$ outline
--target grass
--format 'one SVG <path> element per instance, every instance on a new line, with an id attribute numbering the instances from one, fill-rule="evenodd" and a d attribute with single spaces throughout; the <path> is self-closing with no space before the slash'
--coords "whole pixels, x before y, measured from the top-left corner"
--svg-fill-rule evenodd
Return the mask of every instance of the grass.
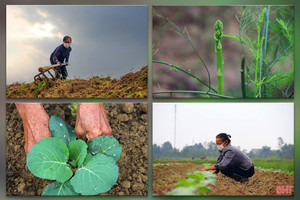
<path id="1" fill-rule="evenodd" d="M 291 171 L 289 172 L 294 171 L 294 160 L 289 160 L 273 158 L 269 158 L 271 159 L 253 159 L 252 161 L 255 166 L 258 167 L 270 169 L 277 169 Z"/>

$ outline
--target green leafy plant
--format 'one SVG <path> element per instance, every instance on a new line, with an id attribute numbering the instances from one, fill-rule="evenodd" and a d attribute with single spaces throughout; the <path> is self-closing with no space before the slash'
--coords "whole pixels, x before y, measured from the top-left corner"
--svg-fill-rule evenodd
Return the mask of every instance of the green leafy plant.
<path id="1" fill-rule="evenodd" d="M 247 6 L 243 8 L 242 16 L 237 16 L 240 27 L 238 34 L 223 34 L 223 23 L 218 19 L 214 26 L 215 31 L 214 36 L 217 68 L 218 92 L 211 86 L 210 77 L 210 73 L 204 61 L 200 56 L 188 32 L 186 26 L 182 29 L 168 18 L 161 15 L 154 10 L 153 15 L 164 20 L 160 26 L 167 24 L 171 24 L 171 29 L 187 41 L 207 71 L 208 79 L 208 83 L 198 77 L 199 75 L 192 73 L 190 69 L 186 70 L 181 66 L 155 60 L 152 62 L 168 66 L 176 72 L 178 71 L 183 72 L 209 89 L 206 91 L 177 90 L 161 90 L 160 86 L 158 83 L 159 90 L 152 93 L 157 94 L 169 93 L 172 98 L 172 93 L 186 93 L 195 94 L 205 97 L 233 98 L 225 94 L 224 87 L 224 71 L 223 50 L 226 51 L 225 46 L 222 51 L 222 38 L 232 39 L 239 42 L 244 54 L 241 60 L 241 93 L 244 98 L 252 97 L 256 98 L 271 97 L 280 97 L 291 98 L 294 94 L 294 74 L 293 51 L 294 42 L 293 31 L 293 11 L 286 6 L 270 7 L 272 6 L 260 7 Z M 286 73 L 289 64 L 292 68 Z M 158 50 L 153 53 L 157 54 Z"/>
<path id="2" fill-rule="evenodd" d="M 111 136 L 100 136 L 91 140 L 86 143 L 82 140 L 78 140 L 74 131 L 74 128 L 65 123 L 64 121 L 56 116 L 51 116 L 49 123 L 49 128 L 53 137 L 44 138 L 36 143 L 28 154 L 27 157 L 27 165 L 32 174 L 38 177 L 57 181 L 46 186 L 43 191 L 42 195 L 94 195 L 109 191 L 116 182 L 118 177 L 118 167 L 116 162 L 120 157 L 122 150 L 117 140 Z M 73 170 L 76 171 L 73 175 Z"/>
<path id="3" fill-rule="evenodd" d="M 71 111 L 72 116 L 76 116 L 77 115 L 78 107 L 78 103 L 70 103 L 72 104 L 68 105 L 68 107 Z"/>
<path id="4" fill-rule="evenodd" d="M 180 179 L 179 178 L 178 183 L 175 184 L 175 189 L 171 191 L 166 193 L 166 195 L 205 195 L 210 192 L 211 192 L 211 190 L 208 185 L 216 185 L 216 175 L 214 174 L 210 171 L 197 171 L 193 173 L 186 173 L 187 179 Z"/>

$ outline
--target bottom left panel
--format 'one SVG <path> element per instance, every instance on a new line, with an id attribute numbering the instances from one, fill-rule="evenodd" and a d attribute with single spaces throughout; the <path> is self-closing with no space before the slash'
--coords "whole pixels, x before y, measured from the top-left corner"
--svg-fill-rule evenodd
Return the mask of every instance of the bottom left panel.
<path id="1" fill-rule="evenodd" d="M 76 103 L 64 104 L 20 103 L 6 104 L 6 192 L 8 196 L 43 195 L 47 196 L 62 195 L 112 195 L 116 196 L 129 195 L 147 195 L 147 186 L 148 178 L 147 167 L 148 163 L 147 152 L 148 135 L 147 130 L 147 104 L 135 103 Z"/>

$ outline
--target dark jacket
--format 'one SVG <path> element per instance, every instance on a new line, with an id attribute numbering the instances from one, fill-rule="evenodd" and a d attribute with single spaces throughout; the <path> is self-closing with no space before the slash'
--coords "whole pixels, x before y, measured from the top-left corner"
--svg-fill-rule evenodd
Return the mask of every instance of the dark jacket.
<path id="1" fill-rule="evenodd" d="M 245 154 L 239 149 L 235 147 L 234 147 L 230 144 L 229 143 L 226 147 L 225 146 L 221 152 L 220 150 L 220 155 L 215 166 L 217 169 L 217 171 L 224 169 L 228 168 L 226 167 L 239 168 L 246 171 L 247 170 L 249 170 L 252 165 L 252 162 L 249 157 Z"/>
<path id="2" fill-rule="evenodd" d="M 55 64 L 56 63 L 55 61 L 57 60 L 62 63 L 63 63 L 65 59 L 66 62 L 69 62 L 69 56 L 72 49 L 70 46 L 67 50 L 67 48 L 65 48 L 63 44 L 62 44 L 58 46 L 51 55 L 50 58 L 50 60 L 51 64 Z"/>

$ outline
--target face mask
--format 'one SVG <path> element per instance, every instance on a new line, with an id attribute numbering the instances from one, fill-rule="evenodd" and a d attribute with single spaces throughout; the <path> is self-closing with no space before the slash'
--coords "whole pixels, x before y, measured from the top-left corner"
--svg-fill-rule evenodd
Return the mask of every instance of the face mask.
<path id="1" fill-rule="evenodd" d="M 222 143 L 221 145 L 217 145 L 218 150 L 221 151 L 222 151 L 224 147 Z"/>
<path id="2" fill-rule="evenodd" d="M 65 48 L 69 48 L 71 44 L 72 43 L 63 43 L 63 44 Z"/>

